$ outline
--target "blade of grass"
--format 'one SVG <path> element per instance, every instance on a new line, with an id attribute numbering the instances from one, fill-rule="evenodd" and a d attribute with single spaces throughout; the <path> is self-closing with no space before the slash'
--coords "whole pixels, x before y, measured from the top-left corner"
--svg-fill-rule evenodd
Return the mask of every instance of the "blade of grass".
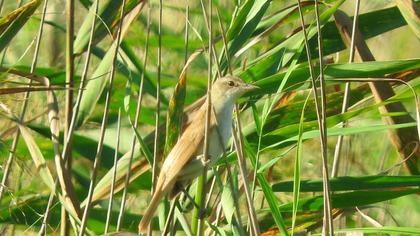
<path id="1" fill-rule="evenodd" d="M 114 193 L 115 185 L 115 181 L 117 172 L 116 172 L 118 165 L 117 167 L 118 159 L 118 155 L 120 140 L 121 117 L 121 111 L 119 108 L 118 115 L 117 127 L 116 146 L 114 158 L 114 163 L 113 167 L 114 167 L 113 175 L 109 197 L 109 202 L 108 206 L 107 215 L 104 232 L 104 234 L 107 234 L 108 232 L 110 221 L 112 209 Z"/>
<path id="2" fill-rule="evenodd" d="M 394 82 L 401 83 L 408 87 L 413 96 L 414 100 L 415 105 L 416 104 L 415 108 L 416 120 L 412 119 L 408 120 L 410 121 L 415 121 L 417 124 L 417 135 L 420 136 L 420 100 L 415 89 L 409 83 L 405 81 L 400 79 L 387 78 L 383 78 L 379 80 L 385 82 Z M 335 81 L 346 81 L 369 82 L 374 82 L 379 81 L 376 79 L 332 79 Z M 409 113 L 402 111 L 400 112 L 394 112 L 397 114 L 403 114 L 405 115 Z M 391 98 L 395 97 L 397 96 L 395 94 L 393 97 L 388 98 L 388 101 L 393 99 Z M 386 105 L 387 101 L 383 102 L 381 102 L 381 103 Z M 383 113 L 386 117 L 387 113 Z M 388 114 L 392 114 L 393 113 L 388 113 Z M 398 99 L 395 100 L 398 101 Z"/>
<path id="3" fill-rule="evenodd" d="M 413 70 L 420 68 L 420 59 L 405 59 L 403 60 L 367 62 L 360 63 L 332 64 L 326 65 L 324 69 L 324 73 L 327 78 L 383 78 L 390 74 Z M 256 95 L 276 93 L 276 89 L 286 76 L 287 72 L 280 72 L 278 73 L 258 80 L 255 84 L 261 88 L 260 90 L 253 92 Z M 310 75 L 307 65 L 296 69 L 291 73 L 289 78 L 285 85 L 285 91 L 289 91 L 298 87 L 302 86 L 302 84 Z M 319 72 L 319 68 L 314 68 L 313 71 L 316 76 Z"/>
<path id="4" fill-rule="evenodd" d="M 92 5 L 91 6 L 89 12 L 85 17 L 85 19 L 79 29 L 74 44 L 74 50 L 76 54 L 82 53 L 85 49 L 85 48 L 89 46 L 89 39 L 90 41 L 89 35 L 92 29 L 91 27 L 91 23 L 93 20 L 93 18 L 100 18 L 101 23 L 95 26 L 94 31 L 99 31 L 103 34 L 101 36 L 96 32 L 96 37 L 95 42 L 91 42 L 95 44 L 107 33 L 102 33 L 104 32 L 111 33 L 108 27 L 113 19 L 118 18 L 118 12 L 121 8 L 122 1 L 117 1 L 107 0 L 105 1 L 101 1 L 98 7 L 98 10 L 92 11 L 97 7 Z"/>
<path id="5" fill-rule="evenodd" d="M 420 192 L 419 188 L 416 187 L 412 188 L 387 190 L 367 191 L 354 191 L 342 193 L 336 193 L 332 195 L 332 200 L 335 208 L 351 208 L 369 205 L 385 201 Z M 323 202 L 323 196 L 314 196 L 316 197 L 301 198 L 299 206 L 297 210 L 301 212 L 308 211 L 320 211 L 324 209 Z M 292 211 L 292 203 L 287 203 L 279 206 L 280 210 L 287 212 Z"/>
<path id="6" fill-rule="evenodd" d="M 388 176 L 374 175 L 372 176 L 346 176 L 331 178 L 330 181 L 331 186 L 331 190 L 336 191 L 366 190 L 387 189 L 395 189 L 400 188 L 415 187 L 420 185 L 420 176 Z M 318 192 L 322 191 L 322 180 L 321 179 L 317 180 L 302 180 L 300 186 L 300 192 Z M 285 181 L 274 184 L 272 188 L 274 192 L 292 192 L 294 183 L 291 181 Z"/>
<path id="7" fill-rule="evenodd" d="M 349 135 L 370 132 L 377 132 L 386 130 L 391 129 L 397 129 L 409 127 L 415 127 L 416 125 L 415 121 L 410 123 L 399 124 L 393 125 L 375 125 L 363 127 L 331 128 L 328 129 L 328 136 Z M 262 150 L 268 150 L 275 147 L 288 142 L 295 141 L 297 140 L 297 136 L 294 136 L 276 143 L 266 147 Z M 303 139 L 311 139 L 316 137 L 316 133 L 318 132 L 319 134 L 319 130 L 313 130 L 309 131 L 305 131 L 303 135 Z"/>
<path id="8" fill-rule="evenodd" d="M 293 236 L 294 234 L 295 225 L 297 210 L 299 203 L 299 199 L 301 184 L 301 168 L 302 146 L 303 140 L 302 138 L 303 132 L 304 116 L 307 103 L 309 99 L 309 93 L 305 100 L 302 110 L 299 123 L 299 127 L 297 143 L 296 148 L 296 156 L 294 168 L 293 189 L 293 203 L 292 222 L 291 235 Z M 272 186 L 273 192 L 274 190 L 274 186 Z"/>
<path id="9" fill-rule="evenodd" d="M 268 8 L 271 4 L 271 0 L 265 0 L 261 1 L 249 1 L 245 2 L 243 6 L 239 12 L 237 17 L 232 19 L 233 24 L 231 28 L 228 29 L 226 37 L 227 42 L 230 42 L 229 48 L 229 58 L 232 58 L 235 53 L 240 50 L 244 43 L 249 39 L 264 15 Z M 227 62 L 226 57 L 224 58 L 222 53 L 221 58 L 225 60 L 220 61 L 221 69 L 223 70 L 227 68 Z"/>
<path id="10" fill-rule="evenodd" d="M 257 172 L 256 177 L 266 199 L 270 209 L 270 212 L 280 232 L 284 235 L 288 235 L 287 229 L 282 215 L 280 209 L 278 208 L 279 202 L 275 195 L 274 194 L 267 180 L 263 174 Z M 249 150 L 249 148 L 244 149 L 246 150 L 250 159 L 251 164 L 253 164 L 253 168 L 258 168 L 254 165 L 257 163 L 256 160 L 256 154 L 254 154 L 252 150 Z M 249 147 L 249 145 L 245 143 L 245 147 Z"/>
<path id="11" fill-rule="evenodd" d="M 187 79 L 187 71 L 191 63 L 204 51 L 198 50 L 193 53 L 186 61 L 178 80 L 173 93 L 169 101 L 167 116 L 166 127 L 166 136 L 164 152 L 163 156 L 167 155 L 175 144 L 182 129 L 182 118 L 184 109 L 184 105 L 186 93 Z"/>
<path id="12" fill-rule="evenodd" d="M 113 53 L 119 45 L 115 45 L 114 42 L 110 47 L 98 66 L 91 76 L 92 79 L 86 83 L 84 95 L 81 102 L 80 106 L 79 117 L 78 115 L 76 126 L 79 127 L 87 120 L 93 111 L 108 81 L 102 77 L 110 73 L 109 69 L 113 61 Z M 130 25 L 133 23 L 137 16 L 143 8 L 144 2 L 142 1 L 136 6 L 134 10 L 129 13 L 124 19 L 122 33 L 122 39 L 128 31 Z"/>
<path id="13" fill-rule="evenodd" d="M 410 28 L 417 37 L 419 40 L 420 38 L 420 17 L 419 19 L 420 10 L 419 5 L 415 1 L 409 0 L 393 0 L 396 4 L 407 23 Z"/>
<path id="14" fill-rule="evenodd" d="M 247 81 L 254 81 L 260 78 L 265 77 L 272 75 L 276 73 L 283 67 L 290 64 L 295 58 L 296 52 L 300 52 L 304 49 L 301 48 L 305 38 L 302 31 L 290 37 L 274 46 L 269 50 L 250 62 L 248 68 L 244 71 L 240 73 L 240 77 Z M 344 0 L 340 0 L 335 2 L 331 7 L 324 11 L 320 18 L 322 24 L 326 24 L 328 20 L 338 8 L 340 6 L 343 4 Z M 315 27 L 312 24 L 309 29 L 306 37 L 308 40 L 314 37 L 317 32 Z M 304 54 L 302 52 L 301 58 Z M 298 61 L 300 61 L 300 57 Z"/>
<path id="15" fill-rule="evenodd" d="M 54 181 L 51 173 L 47 165 L 44 157 L 41 151 L 29 129 L 20 121 L 18 117 L 14 117 L 10 109 L 4 105 L 5 104 L 0 103 L 0 107 L 4 110 L 17 125 L 28 149 L 37 170 L 43 181 L 50 189 L 54 189 Z"/>
<path id="16" fill-rule="evenodd" d="M 291 18 L 296 18 L 298 14 L 298 10 L 297 5 L 292 6 L 283 8 L 272 16 L 268 17 L 265 19 L 263 18 L 256 28 L 253 34 L 255 35 L 252 39 L 248 43 L 235 53 L 236 58 L 237 57 L 250 48 L 258 43 L 263 39 L 268 36 L 274 31 L 281 26 L 288 23 L 293 22 Z M 302 3 L 302 7 L 306 9 L 313 10 L 313 2 L 309 1 L 305 1 L 307 2 Z M 257 35 L 254 34 L 258 32 L 262 32 Z"/>
<path id="17" fill-rule="evenodd" d="M 125 189 L 126 173 L 128 168 L 128 164 L 131 153 L 129 152 L 119 158 L 117 168 L 112 167 L 102 179 L 98 183 L 95 187 L 94 192 L 92 198 L 92 203 L 95 203 L 109 196 L 110 188 L 110 183 L 111 183 L 114 170 L 116 169 L 117 174 L 116 179 L 116 184 L 114 192 L 116 193 L 120 191 Z M 129 183 L 132 183 L 135 179 L 140 178 L 145 181 L 145 185 L 142 185 L 143 188 L 148 188 L 149 184 L 146 181 L 149 176 L 147 173 L 149 173 L 150 167 L 148 160 L 143 160 L 131 164 L 130 175 Z M 86 205 L 86 201 L 82 202 L 82 206 Z M 141 154 L 136 152 L 134 155 L 139 155 Z M 152 160 L 152 154 L 151 157 Z"/>
<path id="18" fill-rule="evenodd" d="M 13 11 L 0 19 L 0 52 L 4 50 L 5 48 L 22 28 L 27 22 L 34 13 L 37 8 L 42 2 L 42 0 L 32 0 L 23 6 Z"/>

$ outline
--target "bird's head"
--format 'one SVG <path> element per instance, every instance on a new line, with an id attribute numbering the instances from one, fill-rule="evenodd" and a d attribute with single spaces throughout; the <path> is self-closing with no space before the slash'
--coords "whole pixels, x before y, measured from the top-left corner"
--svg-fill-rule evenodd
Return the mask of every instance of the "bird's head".
<path id="1" fill-rule="evenodd" d="M 256 86 L 245 82 L 239 78 L 234 76 L 227 76 L 225 77 L 219 78 L 212 86 L 211 96 L 213 101 L 220 99 L 228 100 L 234 102 L 241 96 L 248 91 L 250 91 L 258 88 L 260 88 Z"/>

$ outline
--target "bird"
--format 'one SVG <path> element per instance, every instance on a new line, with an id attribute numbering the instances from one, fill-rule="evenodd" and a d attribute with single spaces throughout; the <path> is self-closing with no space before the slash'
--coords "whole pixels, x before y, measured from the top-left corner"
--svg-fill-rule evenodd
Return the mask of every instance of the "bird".
<path id="1" fill-rule="evenodd" d="M 162 198 L 169 194 L 170 198 L 174 198 L 180 191 L 185 186 L 202 174 L 205 165 L 210 166 L 216 162 L 225 149 L 231 136 L 232 120 L 233 110 L 237 99 L 247 92 L 259 88 L 259 87 L 245 82 L 238 77 L 230 75 L 216 80 L 211 87 L 211 109 L 210 120 L 208 129 L 209 133 L 208 154 L 209 158 L 207 162 L 203 162 L 203 151 L 205 131 L 205 126 L 207 110 L 207 101 L 199 108 L 191 122 L 185 129 L 174 146 L 165 159 L 160 172 L 152 198 L 139 224 L 138 229 L 140 234 L 145 233 Z"/>

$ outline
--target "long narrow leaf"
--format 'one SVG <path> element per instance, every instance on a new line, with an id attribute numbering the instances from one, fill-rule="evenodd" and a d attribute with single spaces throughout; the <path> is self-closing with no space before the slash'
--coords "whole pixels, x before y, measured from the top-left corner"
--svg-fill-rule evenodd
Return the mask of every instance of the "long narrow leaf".
<path id="1" fill-rule="evenodd" d="M 334 191 L 366 190 L 382 189 L 389 188 L 394 188 L 413 187 L 420 186 L 420 176 L 354 176 L 344 176 L 330 179 L 331 190 Z M 322 191 L 322 180 L 302 180 L 301 183 L 301 188 L 300 188 L 302 192 L 318 192 Z M 272 186 L 274 192 L 292 192 L 293 181 L 285 181 L 283 182 L 277 183 Z"/>
<path id="2" fill-rule="evenodd" d="M 0 53 L 4 49 L 27 22 L 33 14 L 42 1 L 43 0 L 34 0 L 30 2 L 12 12 L 5 16 L 0 19 Z"/>

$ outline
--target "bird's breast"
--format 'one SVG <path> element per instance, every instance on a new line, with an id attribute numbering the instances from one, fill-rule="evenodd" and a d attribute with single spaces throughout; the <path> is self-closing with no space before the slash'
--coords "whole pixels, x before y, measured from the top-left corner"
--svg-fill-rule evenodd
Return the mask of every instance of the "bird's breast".
<path id="1" fill-rule="evenodd" d="M 222 154 L 225 149 L 227 144 L 230 139 L 231 135 L 232 121 L 232 116 L 233 106 L 227 106 L 222 109 L 216 112 L 217 125 L 213 128 L 210 134 L 210 139 L 209 148 L 210 156 L 213 158 L 218 158 Z"/>

